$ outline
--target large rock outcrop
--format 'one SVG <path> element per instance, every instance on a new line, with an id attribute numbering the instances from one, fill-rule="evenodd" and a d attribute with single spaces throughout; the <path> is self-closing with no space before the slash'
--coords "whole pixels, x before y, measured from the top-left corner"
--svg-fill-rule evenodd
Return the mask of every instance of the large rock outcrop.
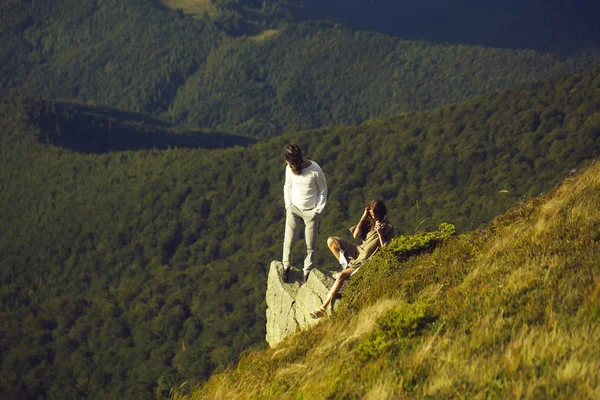
<path id="1" fill-rule="evenodd" d="M 316 269 L 312 271 L 307 282 L 301 285 L 302 272 L 292 270 L 291 283 L 284 283 L 282 279 L 283 267 L 282 263 L 278 261 L 272 261 L 269 272 L 266 299 L 267 305 L 266 318 L 267 316 L 266 339 L 270 346 L 274 347 L 290 334 L 318 322 L 310 317 L 309 313 L 320 307 L 334 281 L 332 273 L 328 271 L 324 273 Z M 454 235 L 456 230 L 453 224 L 441 223 L 436 231 L 430 232 L 423 231 L 413 235 L 401 235 L 395 238 L 386 246 L 386 250 L 390 252 L 399 260 L 403 260 L 415 255 L 431 251 L 438 245 Z M 337 304 L 335 298 L 327 312 L 332 312 Z M 343 292 L 344 286 L 339 292 Z"/>
<path id="2" fill-rule="evenodd" d="M 312 270 L 306 283 L 301 283 L 302 276 L 300 271 L 291 270 L 290 283 L 285 283 L 282 278 L 283 266 L 280 261 L 272 261 L 269 269 L 266 297 L 267 308 L 266 315 L 267 319 L 266 334 L 266 339 L 270 346 L 274 347 L 290 334 L 318 322 L 310 317 L 309 313 L 320 307 L 334 282 L 330 272 L 324 273 L 316 269 Z M 327 311 L 331 312 L 335 307 L 335 299 Z"/>

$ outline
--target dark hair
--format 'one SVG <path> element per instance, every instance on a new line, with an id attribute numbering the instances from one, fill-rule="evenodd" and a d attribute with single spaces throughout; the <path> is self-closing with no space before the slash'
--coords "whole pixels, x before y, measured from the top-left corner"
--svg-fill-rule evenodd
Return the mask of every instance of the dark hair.
<path id="1" fill-rule="evenodd" d="M 378 200 L 372 200 L 367 203 L 366 207 L 368 210 L 372 210 L 374 215 L 375 215 L 376 220 L 380 221 L 384 220 L 387 214 L 387 209 L 385 205 L 382 201 Z M 373 220 L 372 223 L 374 223 Z"/>
<path id="2" fill-rule="evenodd" d="M 292 172 L 296 174 L 300 174 L 302 170 L 303 156 L 301 150 L 299 146 L 294 144 L 289 144 L 291 145 L 287 145 L 284 154 L 285 159 L 290 165 Z"/>

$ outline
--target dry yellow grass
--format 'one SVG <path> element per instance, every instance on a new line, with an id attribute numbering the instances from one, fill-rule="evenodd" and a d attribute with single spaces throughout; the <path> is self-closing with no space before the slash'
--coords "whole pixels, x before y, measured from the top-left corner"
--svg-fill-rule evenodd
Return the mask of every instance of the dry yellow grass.
<path id="1" fill-rule="evenodd" d="M 186 14 L 191 15 L 196 18 L 201 18 L 206 12 L 209 16 L 213 16 L 217 14 L 217 10 L 210 0 L 162 0 L 163 4 L 172 9 L 181 9 Z"/>
<path id="2" fill-rule="evenodd" d="M 253 36 L 249 36 L 248 39 L 255 41 L 262 41 L 275 35 L 278 33 L 278 30 L 272 29 L 267 29 L 258 34 Z"/>

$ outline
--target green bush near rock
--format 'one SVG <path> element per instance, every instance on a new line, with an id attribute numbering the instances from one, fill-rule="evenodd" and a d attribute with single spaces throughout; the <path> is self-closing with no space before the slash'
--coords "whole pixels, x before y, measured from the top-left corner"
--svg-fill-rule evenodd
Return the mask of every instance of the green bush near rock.
<path id="1" fill-rule="evenodd" d="M 438 244 L 450 238 L 456 232 L 456 228 L 453 224 L 447 223 L 442 223 L 439 226 L 437 231 L 429 232 L 419 232 L 414 235 L 401 235 L 393 239 L 383 250 L 394 254 L 394 256 L 400 259 L 409 257 L 434 248 Z"/>

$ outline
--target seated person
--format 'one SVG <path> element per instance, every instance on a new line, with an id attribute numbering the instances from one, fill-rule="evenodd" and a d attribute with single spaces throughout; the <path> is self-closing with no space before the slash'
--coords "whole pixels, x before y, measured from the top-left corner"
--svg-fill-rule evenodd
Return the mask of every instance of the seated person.
<path id="1" fill-rule="evenodd" d="M 339 291 L 344 281 L 356 272 L 364 262 L 376 252 L 381 247 L 385 246 L 395 235 L 395 230 L 393 226 L 387 218 L 387 210 L 383 202 L 377 200 L 373 200 L 366 204 L 365 210 L 358 224 L 350 228 L 354 238 L 359 238 L 363 239 L 361 245 L 357 245 L 347 240 L 340 237 L 328 237 L 328 246 L 333 254 L 342 266 L 343 270 L 334 276 L 336 280 L 327 297 L 320 308 L 310 313 L 311 318 L 320 318 L 326 312 L 326 308 Z"/>

